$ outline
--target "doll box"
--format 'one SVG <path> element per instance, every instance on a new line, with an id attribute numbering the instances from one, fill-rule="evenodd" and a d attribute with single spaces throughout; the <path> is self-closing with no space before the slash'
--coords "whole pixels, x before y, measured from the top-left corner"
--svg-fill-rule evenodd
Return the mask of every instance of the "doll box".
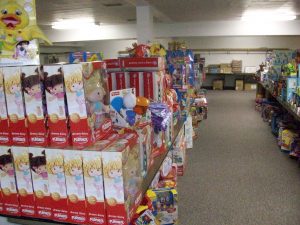
<path id="1" fill-rule="evenodd" d="M 79 224 L 87 224 L 86 206 L 85 191 L 84 184 L 83 163 L 82 156 L 82 152 L 77 150 L 64 150 L 64 164 L 66 179 L 67 192 L 68 200 L 68 207 L 70 214 L 70 218 L 69 222 Z"/>
<path id="2" fill-rule="evenodd" d="M 43 148 L 33 147 L 29 147 L 29 158 L 31 173 L 31 175 L 33 183 L 33 188 L 35 196 L 35 201 L 36 205 L 37 215 L 38 218 L 51 219 L 52 217 L 51 199 L 50 195 L 49 186 L 48 174 L 46 160 L 46 150 Z"/>
<path id="3" fill-rule="evenodd" d="M 42 84 L 43 80 L 43 71 L 39 70 L 39 66 L 25 66 L 20 69 L 22 73 L 21 77 L 23 93 L 25 102 L 25 106 L 27 117 L 28 124 L 29 142 L 30 146 L 41 146 L 45 147 L 48 145 L 48 141 L 46 125 L 46 108 L 45 101 L 46 101 L 45 97 L 44 88 Z"/>
<path id="4" fill-rule="evenodd" d="M 28 148 L 26 147 L 15 147 L 17 146 L 11 148 L 12 151 L 14 162 L 16 178 L 17 187 L 19 196 L 19 201 L 21 213 L 22 216 L 25 216 L 36 217 L 37 213 L 35 203 L 35 197 L 33 191 L 33 187 L 31 174 L 30 170 L 29 157 Z"/>
<path id="5" fill-rule="evenodd" d="M 2 68 L 0 68 L 0 145 L 5 145 L 9 146 L 11 143 L 11 136 L 9 130 L 9 124 L 7 112 L 7 108 L 4 83 L 4 78 L 2 70 Z"/>
<path id="6" fill-rule="evenodd" d="M 18 216 L 22 215 L 20 209 L 17 188 L 15 178 L 15 172 L 14 167 L 13 156 L 11 150 L 11 148 L 6 146 L 0 146 L 0 167 L 1 185 L 3 205 L 3 213 L 9 215 Z"/>
<path id="7" fill-rule="evenodd" d="M 128 225 L 142 199 L 141 187 L 142 179 L 140 168 L 139 149 L 137 143 L 137 135 L 133 133 L 124 133 L 121 137 L 102 152 L 103 171 L 104 175 L 105 199 L 106 204 L 108 225 L 121 224 Z"/>
<path id="8" fill-rule="evenodd" d="M 52 219 L 56 221 L 66 222 L 70 220 L 68 206 L 68 201 L 66 189 L 67 189 L 66 184 L 66 180 L 64 168 L 64 159 L 63 150 L 57 149 L 46 149 L 46 156 L 47 166 L 49 185 L 49 190 L 51 198 L 52 214 Z"/>
<path id="9" fill-rule="evenodd" d="M 164 70 L 165 68 L 165 61 L 163 57 L 151 57 L 147 58 L 122 58 L 121 61 L 121 67 L 128 71 L 155 71 Z"/>
<path id="10" fill-rule="evenodd" d="M 46 96 L 48 118 L 50 145 L 54 147 L 65 147 L 69 145 L 69 133 L 67 125 L 68 121 L 67 109 L 66 102 L 66 98 L 64 82 L 64 77 L 62 67 L 61 65 L 54 65 L 52 66 L 44 66 L 44 80 Z"/>
<path id="11" fill-rule="evenodd" d="M 21 81 L 21 71 L 19 67 L 4 67 L 3 70 L 5 91 L 6 97 L 6 101 L 11 104 L 7 104 L 7 109 L 9 120 L 9 129 L 11 133 L 12 140 L 12 144 L 18 146 L 27 146 L 29 141 L 28 136 L 28 130 L 26 124 L 26 119 L 24 103 L 24 97 L 22 92 Z"/>

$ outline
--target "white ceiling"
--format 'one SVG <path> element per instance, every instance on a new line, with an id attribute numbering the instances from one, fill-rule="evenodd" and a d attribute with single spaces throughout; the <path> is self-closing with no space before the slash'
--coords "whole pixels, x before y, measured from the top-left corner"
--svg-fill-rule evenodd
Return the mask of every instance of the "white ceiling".
<path id="1" fill-rule="evenodd" d="M 300 0 L 142 0 L 149 3 L 155 10 L 155 22 L 181 22 L 210 21 L 233 20 L 239 20 L 245 10 L 252 9 L 270 9 L 287 8 L 291 9 L 300 15 Z M 47 26 L 59 19 L 64 19 L 88 17 L 95 18 L 96 23 L 114 24 L 135 23 L 136 14 L 135 7 L 137 0 L 47 0 L 36 0 L 37 4 L 37 11 L 38 23 L 43 26 Z M 118 3 L 122 5 L 111 7 L 105 6 L 105 4 L 115 4 Z"/>

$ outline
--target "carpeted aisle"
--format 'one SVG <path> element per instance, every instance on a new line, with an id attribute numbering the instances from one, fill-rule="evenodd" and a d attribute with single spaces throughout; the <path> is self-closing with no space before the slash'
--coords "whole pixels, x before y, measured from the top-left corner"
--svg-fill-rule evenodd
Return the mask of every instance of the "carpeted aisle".
<path id="1" fill-rule="evenodd" d="M 271 134 L 269 126 L 263 122 L 258 112 L 254 110 L 254 92 L 218 91 L 209 91 L 208 95 L 209 107 L 208 119 L 200 125 L 199 136 L 194 144 L 194 148 L 188 151 L 188 164 L 185 176 L 179 179 L 179 210 L 180 225 L 300 225 L 300 169 L 295 161 L 290 159 L 278 150 L 275 137 Z"/>

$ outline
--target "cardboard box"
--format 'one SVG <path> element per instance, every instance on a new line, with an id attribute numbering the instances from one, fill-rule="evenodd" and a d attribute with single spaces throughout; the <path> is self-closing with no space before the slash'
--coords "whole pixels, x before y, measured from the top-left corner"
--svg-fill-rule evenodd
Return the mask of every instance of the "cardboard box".
<path id="1" fill-rule="evenodd" d="M 256 90 L 257 86 L 257 84 L 247 83 L 245 83 L 245 89 L 244 87 L 245 91 L 251 91 Z"/>
<path id="2" fill-rule="evenodd" d="M 68 206 L 70 214 L 70 223 L 81 224 L 87 224 L 86 204 L 84 183 L 83 166 L 82 156 L 82 152 L 77 150 L 64 150 L 64 163 L 66 178 L 67 191 L 68 199 Z"/>
<path id="3" fill-rule="evenodd" d="M 43 71 L 40 70 L 39 66 L 26 66 L 21 68 L 22 75 L 21 79 L 22 81 L 22 87 L 25 101 L 25 105 L 28 123 L 29 141 L 30 146 L 40 146 L 44 147 L 48 146 L 48 131 L 46 127 L 46 104 L 45 93 L 43 89 L 42 83 L 43 75 Z"/>
<path id="4" fill-rule="evenodd" d="M 49 190 L 51 198 L 52 214 L 53 221 L 70 222 L 70 218 L 68 206 L 67 189 L 66 184 L 66 180 L 64 168 L 64 159 L 63 150 L 57 149 L 46 149 L 46 157 L 48 174 L 49 186 Z"/>
<path id="5" fill-rule="evenodd" d="M 232 69 L 231 64 L 220 64 L 220 73 L 226 73 L 224 74 L 228 73 L 228 74 L 232 73 Z"/>
<path id="6" fill-rule="evenodd" d="M 70 142 L 69 137 L 68 122 L 67 107 L 66 102 L 67 102 L 64 83 L 64 77 L 62 67 L 61 65 L 53 65 L 51 66 L 44 66 L 44 71 L 45 75 L 44 77 L 45 81 L 46 97 L 48 118 L 49 118 L 48 122 L 49 130 L 50 145 L 54 147 L 64 147 L 68 146 Z"/>
<path id="7" fill-rule="evenodd" d="M 18 188 L 20 208 L 22 216 L 35 217 L 37 216 L 37 214 L 35 202 L 35 197 L 33 191 L 33 187 L 31 174 L 30 170 L 29 155 L 28 148 L 26 147 L 17 147 L 15 146 L 11 148 L 13 156 L 15 169 L 17 188 Z"/>
<path id="8" fill-rule="evenodd" d="M 242 80 L 236 80 L 235 83 L 235 89 L 236 91 L 240 91 L 244 90 L 244 81 Z"/>
<path id="9" fill-rule="evenodd" d="M 3 195 L 3 213 L 9 215 L 18 216 L 22 215 L 20 209 L 17 188 L 15 178 L 15 172 L 12 151 L 11 153 L 11 148 L 6 146 L 0 146 L 0 168 L 1 184 L 1 188 Z"/>
<path id="10" fill-rule="evenodd" d="M 0 68 L 0 145 L 4 145 L 8 146 L 11 145 L 11 135 L 9 129 L 9 124 L 7 112 L 7 108 L 5 92 L 4 81 L 4 76 L 2 70 L 2 68 Z"/>
<path id="11" fill-rule="evenodd" d="M 18 146 L 28 146 L 29 142 L 28 132 L 27 125 L 24 103 L 24 98 L 22 90 L 21 81 L 21 71 L 19 67 L 4 67 L 3 70 L 4 79 L 5 87 L 6 100 L 9 104 L 7 106 L 8 116 L 10 120 L 9 125 L 9 129 L 11 133 L 12 140 L 12 144 Z"/>
<path id="12" fill-rule="evenodd" d="M 46 162 L 46 153 L 44 148 L 33 147 L 29 147 L 29 157 L 31 172 L 32 179 L 33 183 L 33 187 L 35 195 L 35 200 L 37 213 L 37 217 L 39 218 L 48 219 L 52 219 L 52 207 L 51 203 L 52 201 L 50 196 L 48 174 Z"/>
<path id="13" fill-rule="evenodd" d="M 107 219 L 108 225 L 112 225 L 119 224 L 128 225 L 137 208 L 140 204 L 142 199 L 142 194 L 141 189 L 142 179 L 140 166 L 139 149 L 137 142 L 138 134 L 130 133 L 125 133 L 115 142 L 102 152 L 103 168 L 104 175 L 105 197 L 107 213 Z"/>
<path id="14" fill-rule="evenodd" d="M 223 80 L 214 80 L 213 83 L 213 90 L 223 90 L 224 82 Z"/>

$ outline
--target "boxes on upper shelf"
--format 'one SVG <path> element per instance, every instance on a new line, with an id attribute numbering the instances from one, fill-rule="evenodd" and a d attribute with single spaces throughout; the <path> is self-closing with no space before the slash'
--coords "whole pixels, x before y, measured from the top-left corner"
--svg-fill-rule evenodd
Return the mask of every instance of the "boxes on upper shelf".
<path id="1" fill-rule="evenodd" d="M 235 83 L 235 89 L 236 91 L 240 91 L 244 90 L 244 81 L 242 80 L 236 80 Z"/>
<path id="2" fill-rule="evenodd" d="M 220 73 L 223 73 L 228 74 L 232 73 L 232 69 L 231 64 L 225 63 L 224 64 L 220 64 Z"/>
<path id="3" fill-rule="evenodd" d="M 223 80 L 214 80 L 213 83 L 213 90 L 223 90 L 224 82 Z"/>
<path id="4" fill-rule="evenodd" d="M 256 90 L 257 86 L 257 84 L 249 83 L 245 83 L 245 88 L 244 86 L 245 91 L 249 91 Z"/>

